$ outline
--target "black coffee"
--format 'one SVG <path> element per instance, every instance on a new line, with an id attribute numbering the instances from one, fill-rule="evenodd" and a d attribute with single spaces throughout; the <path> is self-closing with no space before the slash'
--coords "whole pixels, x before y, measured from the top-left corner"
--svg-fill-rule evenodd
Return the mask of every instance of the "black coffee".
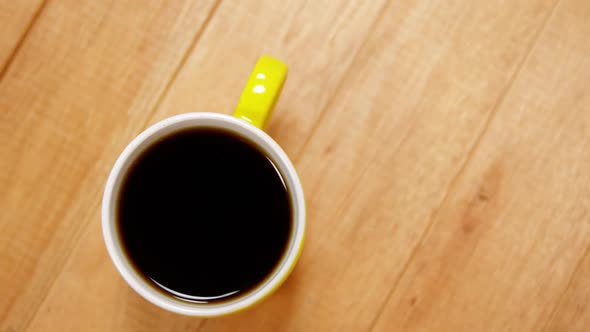
<path id="1" fill-rule="evenodd" d="M 246 293 L 265 280 L 274 271 L 286 250 L 291 234 L 293 216 L 289 195 L 281 176 L 270 159 L 256 146 L 228 132 L 211 129 L 191 129 L 175 133 L 148 147 L 129 169 L 120 191 L 117 210 L 119 231 L 126 253 L 141 274 L 160 289 L 178 298 L 193 302 L 213 302 L 226 300 Z"/>

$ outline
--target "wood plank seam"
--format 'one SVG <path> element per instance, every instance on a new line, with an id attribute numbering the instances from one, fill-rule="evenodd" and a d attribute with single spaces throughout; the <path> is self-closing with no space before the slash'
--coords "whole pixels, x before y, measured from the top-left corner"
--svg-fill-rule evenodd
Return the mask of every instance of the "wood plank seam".
<path id="1" fill-rule="evenodd" d="M 171 6 L 157 1 L 105 2 L 99 5 L 71 1 L 23 0 L 22 5 L 0 5 L 0 17 L 16 23 L 1 46 L 0 71 L 15 51 L 15 55 L 0 81 L 1 108 L 30 111 L 7 113 L 0 126 L 16 128 L 8 152 L 25 168 L 9 167 L 2 182 L 10 188 L 6 206 L 16 223 L 7 223 L 0 262 L 16 272 L 0 274 L 8 286 L 6 301 L 1 300 L 0 331 L 93 330 L 271 331 L 330 330 L 388 331 L 393 330 L 451 330 L 587 331 L 590 264 L 590 175 L 585 171 L 590 162 L 590 117 L 587 91 L 590 50 L 583 31 L 590 31 L 590 8 L 584 0 L 531 0 L 509 5 L 503 2 L 479 3 L 457 0 L 441 7 L 427 2 L 382 1 L 370 5 L 312 5 L 305 1 L 285 5 L 183 0 Z M 290 282 L 263 304 L 235 316 L 207 320 L 169 313 L 145 301 L 120 278 L 105 251 L 99 223 L 102 187 L 113 161 L 131 138 L 155 122 L 178 113 L 209 109 L 231 112 L 232 100 L 243 88 L 235 77 L 263 49 L 292 62 L 293 74 L 281 114 L 269 132 L 287 148 L 307 185 L 314 238 Z M 32 19 L 44 1 L 46 6 L 36 20 Z M 211 86 L 206 79 L 219 76 L 223 78 Z M 228 54 L 239 55 L 228 63 Z"/>
<path id="2" fill-rule="evenodd" d="M 457 184 L 470 163 L 482 140 L 488 131 L 493 120 L 496 114 L 512 87 L 519 74 L 532 53 L 541 35 L 545 30 L 548 23 L 555 14 L 557 7 L 561 0 L 557 0 L 543 21 L 540 27 L 531 40 L 525 54 L 515 69 L 506 86 L 491 109 L 490 112 L 472 146 L 467 153 L 466 157 L 456 174 L 450 182 L 441 202 L 432 216 L 428 224 L 425 228 L 398 276 L 395 281 L 370 325 L 368 331 L 373 331 L 377 323 L 382 315 L 387 304 L 403 277 L 407 272 L 408 268 L 415 257 L 419 248 L 422 246 L 427 234 L 429 233 L 439 216 L 439 213 L 446 204 L 451 192 L 453 192 Z"/>
<path id="3" fill-rule="evenodd" d="M 375 32 L 392 3 L 391 1 L 388 1 L 383 4 L 379 10 L 379 14 L 369 28 L 363 41 L 353 56 L 348 66 L 344 72 L 333 93 L 326 103 L 326 104 L 320 112 L 319 116 L 307 135 L 305 140 L 297 154 L 293 159 L 293 161 L 296 165 L 303 155 L 305 150 L 325 116 L 339 94 L 342 87 L 352 72 L 357 59 L 367 43 L 371 34 Z M 204 319 L 199 325 L 195 332 L 201 332 L 206 325 L 209 319 Z"/>
<path id="4" fill-rule="evenodd" d="M 8 57 L 5 62 L 0 69 L 0 82 L 2 81 L 5 75 L 19 52 L 32 29 L 38 19 L 45 8 L 47 3 L 50 0 L 43 0 L 39 6 L 35 11 L 21 36 L 19 37 L 17 42 L 13 49 L 10 53 Z"/>
<path id="5" fill-rule="evenodd" d="M 176 78 L 203 34 L 217 10 L 222 0 L 216 0 L 200 28 L 197 31 L 185 53 L 182 57 L 179 63 L 167 82 L 162 91 L 156 100 L 155 106 L 151 108 L 150 113 L 153 114 L 157 109 L 173 84 Z M 28 330 L 33 320 L 51 292 L 64 269 L 69 261 L 74 250 L 72 250 L 67 255 L 61 268 L 60 273 L 57 273 L 48 288 L 48 290 L 45 294 L 38 307 L 34 309 L 30 319 L 25 324 L 25 330 Z M 86 220 L 80 230 L 83 234 L 91 221 Z M 77 248 L 82 237 L 78 237 L 78 238 L 73 245 L 73 248 Z M 44 8 L 48 0 L 44 0 L 42 7 Z M 36 18 L 40 15 L 34 14 Z M 19 49 L 21 43 L 19 40 Z M 27 35 L 29 30 L 27 29 Z M 147 117 L 151 119 L 151 116 Z M 0 76 L 0 81 L 2 77 Z"/>
<path id="6" fill-rule="evenodd" d="M 28 330 L 30 325 L 45 301 L 51 292 L 54 286 L 59 278 L 59 276 L 67 264 L 68 261 L 74 251 L 72 250 L 66 254 L 66 257 L 60 269 L 60 273 L 56 274 L 50 284 L 46 293 L 42 295 L 43 299 L 39 303 L 39 304 L 36 308 L 32 308 L 32 313 L 24 325 L 24 331 Z M 89 221 L 87 221 L 84 226 L 82 226 L 80 230 L 80 234 L 83 234 L 86 228 L 88 227 Z M 75 240 L 74 249 L 81 237 L 80 235 L 76 241 Z M 88 218 L 91 218 L 91 214 L 88 214 Z M 96 208 L 101 207 L 99 203 Z"/>
<path id="7" fill-rule="evenodd" d="M 579 260 L 566 285 L 562 293 L 556 302 L 549 315 L 547 316 L 549 317 L 541 330 L 543 332 L 547 331 L 553 321 L 557 315 L 558 312 L 561 305 L 565 301 L 565 297 L 567 294 L 580 270 L 582 269 L 582 266 L 590 254 L 590 244 L 586 249 L 584 253 Z"/>
<path id="8" fill-rule="evenodd" d="M 369 28 L 364 40 L 355 53 L 337 85 L 331 97 L 330 97 L 321 111 L 315 123 L 307 135 L 305 140 L 297 154 L 293 159 L 295 165 L 299 161 L 315 133 L 319 127 L 328 111 L 340 93 L 340 91 L 345 82 L 352 71 L 357 59 L 361 52 L 365 47 L 369 39 L 370 35 L 374 33 L 388 10 L 392 2 L 388 1 L 381 6 L 379 14 Z"/>
<path id="9" fill-rule="evenodd" d="M 213 17 L 217 11 L 222 1 L 223 0 L 216 0 L 200 28 L 198 29 L 189 46 L 182 58 L 158 97 L 153 107 L 150 109 L 149 114 L 142 125 L 142 128 L 146 128 L 153 120 L 154 115 L 159 108 L 171 89 L 180 73 L 184 67 L 193 51 L 195 50 L 196 46 L 206 31 Z"/>

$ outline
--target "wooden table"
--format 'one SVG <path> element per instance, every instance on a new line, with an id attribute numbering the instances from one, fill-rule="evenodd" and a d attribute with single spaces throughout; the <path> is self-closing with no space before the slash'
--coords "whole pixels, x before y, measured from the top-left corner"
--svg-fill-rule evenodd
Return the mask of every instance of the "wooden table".
<path id="1" fill-rule="evenodd" d="M 166 1 L 0 0 L 0 332 L 45 331 L 590 331 L 590 1 L 585 0 L 313 1 L 186 0 Z M 99 209 L 104 182 L 116 157 L 133 137 L 154 122 L 175 114 L 194 111 L 231 113 L 255 59 L 266 52 L 290 64 L 290 75 L 269 130 L 294 161 L 304 185 L 308 209 L 308 237 L 300 262 L 285 286 L 260 305 L 231 317 L 203 320 L 166 313 L 137 296 L 118 275 L 107 254 L 102 240 Z"/>

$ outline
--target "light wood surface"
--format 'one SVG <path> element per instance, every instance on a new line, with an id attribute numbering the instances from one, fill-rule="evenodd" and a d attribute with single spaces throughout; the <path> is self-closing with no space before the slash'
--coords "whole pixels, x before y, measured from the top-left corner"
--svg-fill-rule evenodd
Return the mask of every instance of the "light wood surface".
<path id="1" fill-rule="evenodd" d="M 0 283 L 0 331 L 590 331 L 590 2 L 586 0 L 446 1 L 273 1 L 195 0 L 156 1 L 0 0 Z M 290 75 L 268 131 L 293 159 L 304 186 L 308 209 L 308 234 L 303 254 L 291 277 L 281 289 L 258 306 L 232 316 L 206 320 L 170 314 L 144 301 L 123 282 L 109 259 L 102 240 L 99 209 L 104 182 L 116 157 L 130 140 L 149 125 L 174 114 L 195 111 L 232 112 L 253 63 L 260 54 L 273 54 L 290 64 Z"/>

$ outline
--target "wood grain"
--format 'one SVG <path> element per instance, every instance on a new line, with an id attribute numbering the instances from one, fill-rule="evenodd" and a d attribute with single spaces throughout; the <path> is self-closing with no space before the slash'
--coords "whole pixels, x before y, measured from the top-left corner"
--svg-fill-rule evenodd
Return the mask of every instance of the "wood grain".
<path id="1" fill-rule="evenodd" d="M 361 331 L 369 329 L 420 237 L 443 198 L 452 178 L 459 170 L 499 98 L 508 88 L 519 64 L 523 61 L 538 30 L 550 13 L 552 1 L 509 5 L 496 3 L 474 6 L 458 1 L 441 3 L 391 3 L 358 55 L 333 102 L 314 131 L 304 152 L 296 161 L 306 190 L 309 209 L 309 235 L 302 258 L 290 283 L 273 298 L 248 312 L 231 317 L 207 321 L 202 331 L 236 330 L 245 324 L 254 330 L 331 331 L 340 330 Z"/>
<path id="2" fill-rule="evenodd" d="M 237 3 L 221 3 L 199 43 L 212 46 L 204 49 L 214 52 L 205 58 L 217 63 L 200 63 L 196 61 L 203 49 L 197 46 L 171 87 L 170 92 L 149 122 L 153 122 L 167 116 L 188 111 L 207 110 L 222 110 L 227 113 L 232 111 L 247 76 L 263 45 L 250 45 L 253 36 L 267 35 L 269 39 L 278 21 L 268 22 L 252 19 L 252 12 L 257 10 L 258 6 L 250 5 L 244 9 Z M 159 322 L 162 327 L 177 326 L 179 316 L 169 315 L 154 316 L 155 309 L 145 304 L 137 311 L 138 295 L 128 291 L 122 297 L 121 289 L 127 290 L 127 286 L 118 278 L 107 257 L 101 256 L 98 262 L 88 262 L 88 256 L 98 252 L 105 252 L 99 225 L 95 225 L 94 230 L 86 233 L 79 242 L 79 246 L 74 250 L 69 263 L 57 280 L 30 329 L 32 331 L 42 331 L 48 326 L 58 326 L 62 329 L 74 331 L 84 329 L 109 330 L 114 322 L 106 320 L 95 326 L 89 327 L 86 317 L 97 312 L 104 316 L 113 317 L 128 316 L 127 320 L 123 320 L 124 324 L 134 324 L 133 329 L 151 331 L 155 323 Z M 277 19 L 286 17 L 288 13 L 308 17 L 317 11 L 319 7 L 313 6 L 298 11 L 290 7 L 278 7 L 276 3 L 270 1 L 258 10 L 267 8 L 269 12 L 257 13 L 269 17 L 277 14 Z M 361 43 L 363 39 L 347 33 L 328 35 L 351 48 L 355 47 L 355 43 Z M 73 294 L 81 292 L 90 285 L 97 285 L 96 291 L 101 293 L 74 299 L 65 298 L 62 294 Z M 233 45 L 226 42 L 230 35 L 237 39 L 243 38 L 244 51 L 237 52 L 225 49 Z M 322 24 L 315 33 L 325 36 L 332 28 L 336 17 Z M 364 18 L 371 13 L 365 12 L 356 14 L 358 27 L 363 20 L 367 20 L 367 28 L 372 20 Z M 68 313 L 79 308 L 85 308 L 84 314 L 66 320 Z M 96 297 L 111 304 L 97 311 L 95 301 Z M 242 10 L 243 22 L 232 22 L 236 10 Z M 200 321 L 195 319 L 187 324 L 189 329 L 199 326 Z M 236 25 L 228 36 L 221 34 L 233 24 Z M 224 53 L 237 55 L 228 62 L 228 58 L 219 55 Z M 90 268 L 96 275 L 92 278 L 84 278 Z M 314 96 L 315 100 L 326 100 L 320 98 L 321 91 L 317 90 Z M 127 310 L 137 310 L 132 317 L 124 314 Z M 233 98 L 228 98 L 224 91 L 234 91 Z M 340 56 L 340 53 L 327 53 L 324 60 L 328 61 L 329 55 Z M 238 32 L 245 25 L 251 26 L 251 30 Z M 277 33 L 277 44 L 281 43 L 283 36 Z M 288 96 L 290 90 L 287 85 L 284 91 L 284 96 Z M 293 17 L 292 21 L 305 21 L 300 17 Z M 299 47 L 301 53 L 307 45 L 302 43 Z M 106 293 L 104 289 L 115 288 L 112 292 Z M 232 64 L 240 64 L 242 68 L 234 68 Z M 281 101 L 276 115 L 283 114 L 280 109 Z M 252 22 L 260 22 L 260 25 L 248 25 Z M 357 8 L 351 8 L 347 10 L 354 13 Z M 314 71 L 308 77 L 316 76 Z M 291 75 L 290 83 L 295 75 Z M 179 94 L 174 91 L 184 91 Z M 246 56 L 249 51 L 252 55 Z"/>
<path id="3" fill-rule="evenodd" d="M 154 114 L 153 122 L 174 114 L 190 111 L 211 111 L 227 113 L 232 112 L 242 88 L 254 62 L 261 53 L 267 53 L 279 57 L 289 64 L 290 73 L 269 132 L 284 148 L 288 154 L 295 157 L 300 153 L 310 133 L 310 129 L 316 126 L 323 111 L 331 104 L 347 73 L 352 70 L 353 61 L 366 41 L 366 37 L 372 33 L 378 18 L 387 13 L 382 10 L 386 1 L 360 2 L 338 2 L 323 0 L 282 3 L 274 1 L 255 2 L 243 1 L 223 1 L 200 45 L 206 46 L 195 49 L 161 106 Z"/>
<path id="4" fill-rule="evenodd" d="M 6 69 L 21 45 L 25 37 L 40 13 L 44 6 L 44 2 L 41 0 L 19 1 L 3 0 L 0 3 L 0 33 L 2 36 L 0 39 L 0 80 L 4 74 Z"/>
<path id="5" fill-rule="evenodd" d="M 375 331 L 390 331 L 392 326 L 414 331 L 541 331 L 590 244 L 589 196 L 590 192 L 590 145 L 590 97 L 587 88 L 590 83 L 590 41 L 577 38 L 590 32 L 587 20 L 590 10 L 590 4 L 566 0 L 558 6 L 507 95 L 501 102 L 477 149 L 467 163 L 437 215 L 381 315 Z M 575 325 L 586 331 L 579 323 L 563 325 L 561 331 L 572 331 Z M 589 277 L 582 268 L 576 278 Z M 589 301 L 577 298 L 576 306 Z M 573 287 L 586 287 L 578 281 Z"/>
<path id="6" fill-rule="evenodd" d="M 110 167 L 122 147 L 139 131 L 186 53 L 197 38 L 213 7 L 213 2 L 189 1 L 164 4 L 155 1 L 99 2 L 64 1 L 47 3 L 0 83 L 0 126 L 3 144 L 2 159 L 8 156 L 9 163 L 2 162 L 0 203 L 4 212 L 0 232 L 0 247 L 2 295 L 0 299 L 0 331 L 22 331 L 35 316 L 39 307 L 50 292 L 64 265 L 85 230 L 99 223 L 99 208 L 102 188 Z M 64 299 L 80 298 L 91 295 L 82 291 L 62 295 Z M 88 256 L 109 261 L 102 247 Z M 83 280 L 92 280 L 93 274 L 89 269 Z M 87 324 L 98 324 L 87 317 L 80 318 Z M 120 281 L 113 273 L 110 286 Z M 57 329 L 60 325 L 49 325 L 43 328 Z M 123 316 L 118 322 L 124 323 L 127 317 Z M 64 317 L 73 317 L 71 310 Z"/>
<path id="7" fill-rule="evenodd" d="M 587 250 L 585 257 L 575 271 L 563 294 L 561 299 L 547 322 L 547 325 L 544 331 L 553 332 L 565 331 L 580 332 L 586 331 L 590 325 L 590 310 L 588 306 L 588 300 L 590 297 L 590 282 L 587 280 L 590 275 L 590 259 L 589 250 Z"/>
<path id="8" fill-rule="evenodd" d="M 399 1 L 202 1 L 65 1 L 0 3 L 0 27 L 11 27 L 0 35 L 0 64 L 6 63 L 0 82 L 0 254 L 0 331 L 459 331 L 586 331 L 589 325 L 590 221 L 590 93 L 590 4 L 585 0 Z M 276 55 L 290 64 L 290 74 L 269 131 L 293 159 L 303 181 L 308 207 L 308 235 L 303 255 L 292 276 L 278 292 L 258 306 L 234 316 L 204 320 L 167 313 L 141 299 L 119 277 L 107 255 L 101 236 L 99 206 L 105 177 L 122 147 L 146 126 L 171 115 L 194 111 L 231 112 L 255 58 L 264 53 Z"/>

